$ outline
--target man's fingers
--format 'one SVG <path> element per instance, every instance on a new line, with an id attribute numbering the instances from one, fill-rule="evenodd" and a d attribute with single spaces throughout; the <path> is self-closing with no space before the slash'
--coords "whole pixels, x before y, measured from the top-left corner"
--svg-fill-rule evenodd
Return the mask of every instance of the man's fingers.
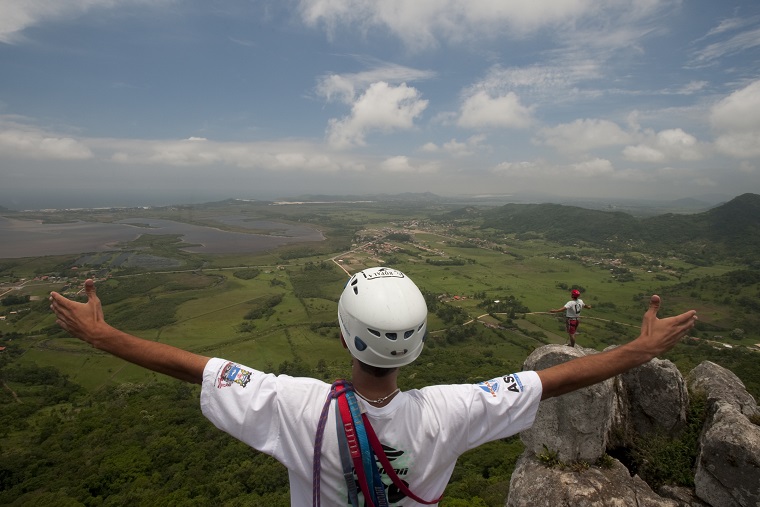
<path id="1" fill-rule="evenodd" d="M 93 299 L 97 297 L 96 293 L 95 284 L 93 280 L 88 278 L 85 282 L 84 287 L 85 292 L 89 300 Z"/>
<path id="2" fill-rule="evenodd" d="M 650 299 L 649 306 L 648 310 L 645 313 L 642 322 L 642 331 L 647 333 L 651 332 L 651 326 L 655 325 L 657 320 L 657 315 L 661 302 L 661 298 L 657 295 L 652 295 Z"/>
<path id="3" fill-rule="evenodd" d="M 691 310 L 680 315 L 682 321 L 689 329 L 693 327 L 698 319 L 697 314 L 695 310 Z"/>

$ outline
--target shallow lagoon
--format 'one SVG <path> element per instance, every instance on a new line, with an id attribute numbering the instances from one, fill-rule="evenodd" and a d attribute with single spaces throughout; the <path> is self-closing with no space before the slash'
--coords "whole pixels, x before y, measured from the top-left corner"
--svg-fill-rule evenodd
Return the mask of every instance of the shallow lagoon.
<path id="1" fill-rule="evenodd" d="M 179 234 L 188 245 L 184 250 L 197 253 L 257 253 L 273 249 L 286 244 L 307 241 L 322 241 L 324 237 L 319 230 L 303 225 L 294 225 L 271 221 L 250 221 L 238 216 L 217 217 L 218 222 L 259 230 L 271 230 L 278 235 L 249 234 L 225 231 L 211 227 L 194 225 L 168 220 L 139 218 L 127 219 L 114 223 L 80 222 L 60 224 L 45 224 L 35 220 L 21 220 L 0 216 L 0 258 L 16 258 L 118 250 L 115 244 L 136 240 L 141 234 Z"/>

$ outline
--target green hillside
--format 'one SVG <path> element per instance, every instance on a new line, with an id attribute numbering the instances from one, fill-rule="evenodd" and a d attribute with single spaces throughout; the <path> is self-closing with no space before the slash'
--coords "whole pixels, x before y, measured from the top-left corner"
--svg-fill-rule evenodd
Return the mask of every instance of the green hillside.
<path id="1" fill-rule="evenodd" d="M 608 212 L 555 204 L 509 204 L 484 214 L 483 227 L 501 230 L 508 233 L 525 233 L 532 232 L 541 234 L 548 240 L 564 244 L 583 242 L 600 245 L 611 242 L 618 243 L 641 240 L 643 226 L 641 222 L 632 216 L 621 212 Z"/>
<path id="2" fill-rule="evenodd" d="M 622 212 L 609 212 L 555 204 L 510 204 L 477 214 L 482 219 L 482 228 L 517 234 L 536 233 L 548 240 L 564 244 L 585 244 L 622 249 L 642 249 L 661 255 L 667 255 L 675 252 L 698 264 L 708 264 L 726 258 L 751 265 L 758 265 L 757 253 L 760 249 L 760 195 L 748 193 L 737 197 L 729 202 L 705 212 L 693 214 L 676 214 L 670 213 L 649 218 L 639 219 Z M 476 213 L 459 211 L 449 214 L 450 219 L 475 218 Z"/>
<path id="3" fill-rule="evenodd" d="M 655 247 L 664 247 L 686 253 L 690 252 L 705 259 L 712 259 L 717 256 L 724 256 L 737 259 L 752 265 L 757 265 L 759 259 L 757 253 L 760 249 L 760 195 L 748 193 L 739 196 L 727 203 L 702 213 L 691 215 L 678 215 L 668 214 L 644 220 L 645 228 L 645 241 Z"/>

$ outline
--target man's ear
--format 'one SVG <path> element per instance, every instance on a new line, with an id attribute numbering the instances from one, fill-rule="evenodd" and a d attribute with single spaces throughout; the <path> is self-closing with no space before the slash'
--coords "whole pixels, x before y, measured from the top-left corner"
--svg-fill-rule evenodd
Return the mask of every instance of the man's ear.
<path id="1" fill-rule="evenodd" d="M 344 349 L 346 349 L 348 348 L 345 340 L 341 331 L 340 336 L 341 342 Z"/>

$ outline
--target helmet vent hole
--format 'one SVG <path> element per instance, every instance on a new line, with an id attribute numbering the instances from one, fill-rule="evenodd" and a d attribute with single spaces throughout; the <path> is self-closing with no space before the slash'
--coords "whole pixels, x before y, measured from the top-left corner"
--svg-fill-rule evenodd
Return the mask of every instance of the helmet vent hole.
<path id="1" fill-rule="evenodd" d="M 357 336 L 354 339 L 355 347 L 356 345 L 357 350 L 362 351 L 364 351 L 367 347 L 366 343 L 363 341 Z"/>
<path id="2" fill-rule="evenodd" d="M 425 324 L 425 322 L 423 322 L 417 329 L 418 332 L 422 329 Z"/>
<path id="3" fill-rule="evenodd" d="M 378 331 L 373 329 L 368 328 L 367 330 L 372 334 L 378 337 L 382 336 L 380 335 L 382 334 Z"/>
<path id="4" fill-rule="evenodd" d="M 397 338 L 397 333 L 393 332 L 395 333 L 386 333 L 385 336 L 390 340 L 394 340 L 394 342 Z"/>
<path id="5" fill-rule="evenodd" d="M 414 331 L 415 330 L 409 330 L 404 333 L 404 339 L 408 339 L 409 338 L 413 335 Z"/>

